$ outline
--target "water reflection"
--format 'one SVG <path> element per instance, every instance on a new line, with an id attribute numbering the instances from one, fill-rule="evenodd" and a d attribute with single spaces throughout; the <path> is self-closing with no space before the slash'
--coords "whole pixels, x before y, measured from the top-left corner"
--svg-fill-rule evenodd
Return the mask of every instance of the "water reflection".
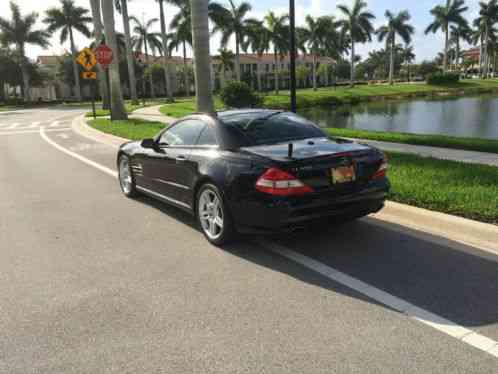
<path id="1" fill-rule="evenodd" d="M 303 110 L 299 113 L 323 127 L 354 128 L 369 130 L 404 132 L 426 134 L 437 134 L 498 139 L 498 95 L 483 95 L 478 97 L 415 100 L 411 101 L 381 101 L 340 106 L 335 108 L 319 107 Z"/>

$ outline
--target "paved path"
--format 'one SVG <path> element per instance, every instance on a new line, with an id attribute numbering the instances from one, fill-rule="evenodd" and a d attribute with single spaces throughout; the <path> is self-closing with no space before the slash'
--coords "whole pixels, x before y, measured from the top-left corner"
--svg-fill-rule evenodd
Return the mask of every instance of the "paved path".
<path id="1" fill-rule="evenodd" d="M 498 166 L 498 154 L 472 151 L 451 149 L 447 148 L 417 145 L 413 145 L 387 142 L 370 140 L 356 139 L 350 139 L 371 145 L 386 151 L 400 152 L 417 154 L 422 156 L 471 163 L 484 164 L 494 166 Z"/>
<path id="2" fill-rule="evenodd" d="M 155 105 L 157 106 L 152 106 L 140 109 L 134 111 L 130 118 L 137 118 L 152 121 L 163 122 L 161 123 L 169 124 L 177 120 L 176 118 L 166 116 L 161 113 L 158 109 L 163 105 Z"/>
<path id="3" fill-rule="evenodd" d="M 9 117 L 9 124 L 38 125 L 27 132 L 0 130 L 10 134 L 0 137 L 0 310 L 0 373 L 244 373 L 486 373 L 495 374 L 498 366 L 498 346 L 476 335 L 498 341 L 498 255 L 442 236 L 408 228 L 395 216 L 391 222 L 378 215 L 343 225 L 320 228 L 278 239 L 277 247 L 263 245 L 248 238 L 223 249 L 210 246 L 195 226 L 193 219 L 182 212 L 147 198 L 125 199 L 114 176 L 116 149 L 76 134 L 68 127 L 49 129 L 42 125 L 64 120 L 68 112 L 54 110 Z M 395 308 L 401 299 L 412 306 L 404 313 Z M 84 111 L 73 111 L 75 117 Z"/>

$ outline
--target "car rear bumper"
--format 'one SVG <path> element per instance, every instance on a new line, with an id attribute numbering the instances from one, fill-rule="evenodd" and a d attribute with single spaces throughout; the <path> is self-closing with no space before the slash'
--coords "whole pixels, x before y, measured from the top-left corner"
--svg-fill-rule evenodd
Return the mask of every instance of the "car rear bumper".
<path id="1" fill-rule="evenodd" d="M 238 231 L 242 233 L 273 233 L 293 231 L 316 221 L 339 220 L 345 220 L 352 219 L 377 212 L 382 209 L 389 189 L 389 183 L 386 179 L 371 184 L 366 188 L 348 195 L 336 196 L 305 196 L 290 198 L 279 198 L 264 196 L 259 196 L 232 208 L 232 214 Z"/>

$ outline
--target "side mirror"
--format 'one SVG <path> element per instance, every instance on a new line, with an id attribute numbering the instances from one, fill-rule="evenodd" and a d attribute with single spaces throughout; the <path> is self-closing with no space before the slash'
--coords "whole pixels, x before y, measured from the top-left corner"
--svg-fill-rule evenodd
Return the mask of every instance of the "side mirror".
<path id="1" fill-rule="evenodd" d="M 141 142 L 141 147 L 151 149 L 156 149 L 157 147 L 156 142 L 153 140 L 155 139 L 146 138 L 148 139 L 143 139 Z"/>

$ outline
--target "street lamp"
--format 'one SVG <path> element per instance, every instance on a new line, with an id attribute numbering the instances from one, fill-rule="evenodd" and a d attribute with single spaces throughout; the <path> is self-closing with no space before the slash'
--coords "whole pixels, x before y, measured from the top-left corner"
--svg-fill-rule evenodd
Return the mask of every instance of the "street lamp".
<path id="1" fill-rule="evenodd" d="M 295 60 L 296 56 L 295 35 L 295 0 L 289 0 L 289 7 L 290 29 L 290 89 L 291 107 L 291 111 L 296 113 L 297 109 L 296 94 L 296 71 Z"/>

